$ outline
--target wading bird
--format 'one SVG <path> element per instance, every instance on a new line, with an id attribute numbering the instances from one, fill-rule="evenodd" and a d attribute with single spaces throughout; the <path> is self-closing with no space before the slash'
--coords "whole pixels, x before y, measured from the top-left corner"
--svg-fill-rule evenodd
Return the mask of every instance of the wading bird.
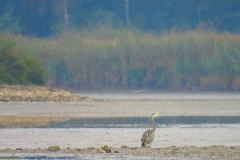
<path id="1" fill-rule="evenodd" d="M 149 143 L 149 147 L 151 146 L 151 142 L 152 142 L 154 138 L 154 134 L 156 129 L 156 123 L 154 122 L 154 118 L 159 116 L 161 113 L 153 113 L 150 118 L 151 125 L 152 123 L 153 125 L 153 129 L 149 129 L 144 132 L 141 139 L 142 145 L 142 147 L 146 147 Z"/>

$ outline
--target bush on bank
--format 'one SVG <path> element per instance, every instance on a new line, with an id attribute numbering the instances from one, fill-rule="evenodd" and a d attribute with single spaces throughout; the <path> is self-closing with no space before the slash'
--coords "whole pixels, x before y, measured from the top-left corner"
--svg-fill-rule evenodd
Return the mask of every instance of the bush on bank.
<path id="1" fill-rule="evenodd" d="M 30 84 L 43 85 L 45 81 L 45 76 L 43 67 L 37 59 L 23 49 L 16 46 L 17 42 L 10 39 L 4 36 L 0 36 L 0 84 Z"/>

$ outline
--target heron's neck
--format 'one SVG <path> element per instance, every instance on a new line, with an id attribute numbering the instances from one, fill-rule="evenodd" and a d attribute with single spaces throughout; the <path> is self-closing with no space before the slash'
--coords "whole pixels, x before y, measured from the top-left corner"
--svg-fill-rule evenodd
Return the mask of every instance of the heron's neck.
<path id="1" fill-rule="evenodd" d="M 151 118 L 151 122 L 153 125 L 153 131 L 155 131 L 156 127 L 156 122 L 155 124 L 154 118 Z"/>

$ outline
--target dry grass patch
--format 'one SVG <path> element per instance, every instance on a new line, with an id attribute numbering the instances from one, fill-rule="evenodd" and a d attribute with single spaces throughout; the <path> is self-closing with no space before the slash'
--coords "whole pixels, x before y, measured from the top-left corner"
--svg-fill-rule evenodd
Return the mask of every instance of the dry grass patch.
<path id="1" fill-rule="evenodd" d="M 2 85 L 4 86 L 0 86 L 0 101 L 7 101 L 5 102 L 12 101 L 25 101 L 29 102 L 38 101 L 50 101 L 59 102 L 64 101 L 62 102 L 71 101 L 89 101 L 93 100 L 92 98 L 78 95 L 74 94 L 72 94 L 69 92 L 57 89 L 50 88 L 46 87 L 38 86 L 16 86 Z"/>

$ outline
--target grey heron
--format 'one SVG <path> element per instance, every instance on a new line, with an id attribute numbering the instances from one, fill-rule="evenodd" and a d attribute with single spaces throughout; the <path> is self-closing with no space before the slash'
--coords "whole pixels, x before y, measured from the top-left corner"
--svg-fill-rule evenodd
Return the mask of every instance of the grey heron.
<path id="1" fill-rule="evenodd" d="M 154 118 L 159 116 L 161 113 L 161 112 L 157 113 L 153 113 L 150 118 L 151 125 L 152 123 L 153 125 L 153 129 L 149 129 L 144 132 L 142 136 L 141 141 L 142 147 L 146 147 L 149 143 L 149 146 L 151 146 L 151 144 L 154 138 L 154 134 L 156 129 L 156 123 L 154 122 Z"/>

